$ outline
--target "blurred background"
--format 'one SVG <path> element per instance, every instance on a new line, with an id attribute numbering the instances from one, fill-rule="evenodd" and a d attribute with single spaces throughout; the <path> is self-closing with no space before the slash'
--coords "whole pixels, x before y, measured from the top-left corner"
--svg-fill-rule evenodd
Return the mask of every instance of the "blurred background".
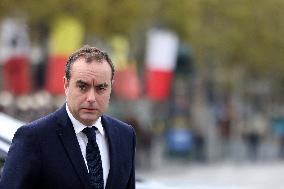
<path id="1" fill-rule="evenodd" d="M 137 153 L 136 162 L 138 178 L 151 179 L 165 182 L 194 183 L 215 183 L 222 184 L 225 179 L 230 186 L 239 186 L 243 183 L 249 183 L 252 188 L 258 184 L 264 187 L 274 183 L 275 188 L 281 183 L 280 174 L 284 173 L 284 91 L 284 0 L 180 0 L 176 1 L 166 0 L 149 1 L 111 0 L 77 1 L 73 0 L 43 0 L 39 1 L 27 0 L 0 0 L 0 111 L 24 122 L 29 122 L 53 111 L 64 104 L 63 78 L 65 62 L 73 51 L 85 44 L 89 44 L 103 49 L 111 55 L 117 71 L 115 77 L 110 108 L 108 113 L 134 125 L 137 135 Z"/>

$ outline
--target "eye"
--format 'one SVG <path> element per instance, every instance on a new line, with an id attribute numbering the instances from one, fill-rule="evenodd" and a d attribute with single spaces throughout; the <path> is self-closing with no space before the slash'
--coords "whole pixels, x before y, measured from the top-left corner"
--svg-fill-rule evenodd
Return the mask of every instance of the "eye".
<path id="1" fill-rule="evenodd" d="M 97 89 L 97 90 L 101 91 L 106 90 L 106 87 L 102 86 L 98 86 Z"/>
<path id="2" fill-rule="evenodd" d="M 78 83 L 78 88 L 82 91 L 86 91 L 87 89 L 87 88 L 86 84 L 80 83 L 79 85 Z"/>
<path id="3" fill-rule="evenodd" d="M 107 84 L 102 84 L 100 85 L 99 85 L 95 88 L 97 88 L 97 91 L 101 92 L 106 90 L 108 86 Z"/>

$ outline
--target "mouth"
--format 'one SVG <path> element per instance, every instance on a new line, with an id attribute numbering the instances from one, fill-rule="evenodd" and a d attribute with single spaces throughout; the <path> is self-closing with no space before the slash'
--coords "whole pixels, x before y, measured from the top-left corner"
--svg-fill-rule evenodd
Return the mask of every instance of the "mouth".
<path id="1" fill-rule="evenodd" d="M 98 110 L 95 108 L 82 108 L 83 111 L 88 112 L 94 112 Z"/>

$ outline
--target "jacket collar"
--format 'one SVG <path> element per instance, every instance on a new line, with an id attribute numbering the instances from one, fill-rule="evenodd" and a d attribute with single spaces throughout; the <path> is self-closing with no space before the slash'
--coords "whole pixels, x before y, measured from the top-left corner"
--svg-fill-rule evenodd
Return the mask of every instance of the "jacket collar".
<path id="1" fill-rule="evenodd" d="M 78 143 L 72 123 L 66 111 L 66 104 L 60 108 L 60 109 L 55 112 L 56 119 L 59 126 L 57 129 L 57 133 L 61 141 L 72 164 L 77 174 L 81 181 L 81 182 L 85 189 L 91 189 L 91 187 L 88 180 L 88 174 L 86 166 L 80 149 L 79 143 Z"/>
<path id="2" fill-rule="evenodd" d="M 102 124 L 104 128 L 107 138 L 109 142 L 109 152 L 110 164 L 110 168 L 108 177 L 106 185 L 106 189 L 110 189 L 112 188 L 110 187 L 115 185 L 114 181 L 116 176 L 119 172 L 119 166 L 118 168 L 119 162 L 119 151 L 120 141 L 120 137 L 117 130 L 117 127 L 114 122 L 113 119 L 108 116 L 104 115 L 102 117 Z"/>

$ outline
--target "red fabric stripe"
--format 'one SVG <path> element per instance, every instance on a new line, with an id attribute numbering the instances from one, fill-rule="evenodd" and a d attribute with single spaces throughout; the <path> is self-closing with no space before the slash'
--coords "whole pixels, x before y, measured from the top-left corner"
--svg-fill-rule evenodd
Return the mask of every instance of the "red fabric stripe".
<path id="1" fill-rule="evenodd" d="M 53 55 L 49 57 L 46 82 L 46 88 L 51 94 L 56 95 L 60 95 L 64 94 L 64 85 L 63 78 L 65 74 L 65 65 L 67 61 L 68 57 L 64 55 Z"/>
<path id="2" fill-rule="evenodd" d="M 31 86 L 29 72 L 29 66 L 27 58 L 23 56 L 20 56 L 16 57 L 11 57 L 4 65 L 4 74 L 3 72 L 4 78 L 4 88 L 8 91 L 15 95 L 21 95 L 30 92 Z"/>
<path id="3" fill-rule="evenodd" d="M 146 80 L 145 82 L 146 94 L 151 100 L 158 101 L 163 101 L 167 99 L 170 94 L 172 78 L 173 78 L 173 72 L 169 71 L 164 71 L 148 69 L 146 71 Z"/>
<path id="4" fill-rule="evenodd" d="M 114 80 L 114 84 L 113 88 L 115 95 L 116 95 L 121 98 L 123 98 L 129 100 L 134 100 L 140 97 L 140 84 L 138 78 L 136 69 L 132 67 L 130 67 L 123 70 L 118 70 L 115 75 Z"/>

